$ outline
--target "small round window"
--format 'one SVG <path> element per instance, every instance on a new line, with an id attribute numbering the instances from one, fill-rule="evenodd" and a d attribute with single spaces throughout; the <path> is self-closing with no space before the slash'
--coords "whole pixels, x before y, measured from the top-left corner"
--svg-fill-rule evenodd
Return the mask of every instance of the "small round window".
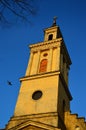
<path id="1" fill-rule="evenodd" d="M 45 57 L 49 54 L 46 53 L 44 53 L 43 56 Z"/>
<path id="2" fill-rule="evenodd" d="M 37 100 L 41 98 L 42 96 L 42 91 L 38 90 L 39 91 L 35 91 L 32 96 L 32 99 Z"/>

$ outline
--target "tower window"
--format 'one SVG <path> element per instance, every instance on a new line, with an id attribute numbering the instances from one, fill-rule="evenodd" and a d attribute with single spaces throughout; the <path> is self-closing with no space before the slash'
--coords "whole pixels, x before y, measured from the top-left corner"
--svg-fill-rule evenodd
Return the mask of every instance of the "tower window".
<path id="1" fill-rule="evenodd" d="M 43 59 L 40 63 L 40 65 L 39 72 L 46 72 L 47 68 L 47 59 Z"/>
<path id="2" fill-rule="evenodd" d="M 53 34 L 50 34 L 48 38 L 48 40 L 52 40 L 53 38 Z"/>

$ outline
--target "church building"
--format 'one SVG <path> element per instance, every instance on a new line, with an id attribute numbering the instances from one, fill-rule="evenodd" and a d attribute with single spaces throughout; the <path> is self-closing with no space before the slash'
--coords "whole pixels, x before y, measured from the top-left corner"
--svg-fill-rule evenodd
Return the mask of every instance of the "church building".
<path id="1" fill-rule="evenodd" d="M 72 114 L 70 108 L 70 101 L 72 100 L 72 96 L 69 89 L 68 82 L 68 78 L 71 62 L 71 60 L 67 49 L 59 27 L 56 23 L 56 18 L 54 18 L 52 26 L 49 27 L 44 29 L 44 41 L 29 45 L 30 51 L 30 56 L 26 71 L 26 73 L 24 77 L 20 78 L 21 85 L 17 101 L 14 112 L 14 114 L 6 126 L 5 130 L 86 130 L 86 123 L 84 117 L 78 117 L 78 114 Z"/>

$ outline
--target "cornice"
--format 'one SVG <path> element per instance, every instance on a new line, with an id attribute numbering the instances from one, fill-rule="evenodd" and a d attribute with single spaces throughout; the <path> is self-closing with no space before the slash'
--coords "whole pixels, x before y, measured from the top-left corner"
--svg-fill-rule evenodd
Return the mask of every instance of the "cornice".
<path id="1" fill-rule="evenodd" d="M 26 128 L 28 126 L 29 127 L 30 126 L 34 126 L 36 128 L 37 127 L 41 128 L 45 130 L 45 129 L 50 130 L 61 130 L 59 129 L 55 126 L 53 125 L 54 126 L 40 122 L 33 120 L 34 119 L 40 118 L 38 119 L 42 118 L 51 117 L 58 118 L 58 113 L 56 112 L 49 112 L 47 113 L 42 113 L 36 114 L 24 115 L 20 116 L 22 115 L 18 116 L 16 116 L 12 117 L 11 121 L 14 121 L 21 122 L 15 126 L 11 128 L 8 129 L 11 130 L 16 130 L 14 129 L 19 130 Z"/>
<path id="2" fill-rule="evenodd" d="M 12 121 L 19 120 L 22 119 L 20 120 L 29 119 L 27 118 L 31 119 L 35 118 L 48 117 L 56 116 L 57 118 L 58 114 L 57 112 L 46 112 L 48 113 L 44 113 L 32 114 L 24 115 L 16 116 L 14 115 L 11 120 Z"/>
<path id="3" fill-rule="evenodd" d="M 52 26 L 47 28 L 46 29 L 45 27 L 44 32 L 49 30 L 49 31 L 54 29 L 58 29 L 60 27 L 58 26 Z"/>
<path id="4" fill-rule="evenodd" d="M 50 130 L 60 130 L 60 129 L 54 126 L 53 126 L 39 122 L 30 120 L 27 120 L 18 125 L 9 129 L 10 130 L 16 130 L 14 129 L 18 130 L 25 129 L 30 126 L 36 127 L 34 128 L 37 129 L 37 128 L 47 130 L 45 129 Z"/>
<path id="5" fill-rule="evenodd" d="M 37 74 L 28 76 L 21 77 L 20 80 L 21 81 L 29 80 L 41 78 L 46 77 L 57 75 L 61 74 L 60 73 L 59 71 L 51 71 L 53 72 L 49 72 Z"/>
<path id="6" fill-rule="evenodd" d="M 34 52 L 40 50 L 51 49 L 49 48 L 59 47 L 62 41 L 62 38 L 60 38 L 53 40 L 49 41 L 39 42 L 35 44 L 32 44 L 29 46 L 32 52 L 33 50 Z"/>

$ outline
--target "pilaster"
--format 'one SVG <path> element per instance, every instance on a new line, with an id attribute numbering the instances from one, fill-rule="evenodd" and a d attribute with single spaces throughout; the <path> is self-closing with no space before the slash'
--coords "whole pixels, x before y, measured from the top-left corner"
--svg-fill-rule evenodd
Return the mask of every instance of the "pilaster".
<path id="1" fill-rule="evenodd" d="M 29 76 L 30 74 L 31 68 L 33 57 L 33 52 L 31 52 L 28 65 L 27 68 L 25 76 Z"/>

